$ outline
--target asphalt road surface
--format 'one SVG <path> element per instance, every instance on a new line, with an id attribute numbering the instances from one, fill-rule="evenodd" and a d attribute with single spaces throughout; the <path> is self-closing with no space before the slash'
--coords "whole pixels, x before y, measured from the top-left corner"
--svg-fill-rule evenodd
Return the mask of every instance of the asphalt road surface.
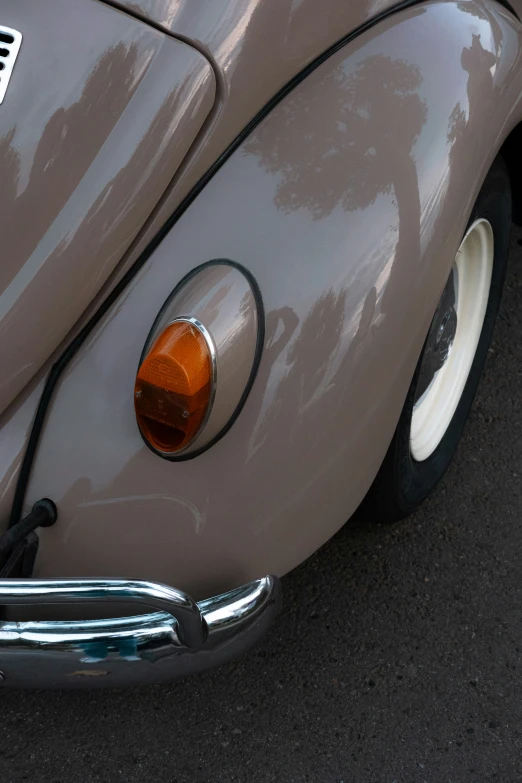
<path id="1" fill-rule="evenodd" d="M 277 625 L 254 651 L 227 667 L 167 686 L 114 692 L 0 692 L 0 782 L 153 781 L 160 783 L 304 782 L 331 783 L 520 783 L 522 776 L 522 254 L 520 232 L 514 237 L 511 270 L 485 375 L 456 460 L 436 494 L 417 515 L 392 528 L 352 522 L 310 560 L 284 580 L 285 609 Z"/>

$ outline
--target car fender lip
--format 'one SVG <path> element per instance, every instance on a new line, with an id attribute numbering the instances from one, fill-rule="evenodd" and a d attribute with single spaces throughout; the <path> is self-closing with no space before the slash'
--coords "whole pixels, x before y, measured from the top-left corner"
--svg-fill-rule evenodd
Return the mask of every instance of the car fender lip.
<path id="1" fill-rule="evenodd" d="M 0 604 L 24 604 L 96 602 L 118 601 L 150 606 L 161 611 L 136 616 L 84 621 L 0 622 L 0 684 L 4 687 L 64 688 L 79 687 L 117 687 L 164 682 L 222 664 L 239 656 L 256 642 L 273 622 L 281 607 L 281 586 L 278 577 L 267 576 L 230 591 L 196 603 L 187 594 L 159 583 L 119 579 L 84 579 L 0 580 Z"/>

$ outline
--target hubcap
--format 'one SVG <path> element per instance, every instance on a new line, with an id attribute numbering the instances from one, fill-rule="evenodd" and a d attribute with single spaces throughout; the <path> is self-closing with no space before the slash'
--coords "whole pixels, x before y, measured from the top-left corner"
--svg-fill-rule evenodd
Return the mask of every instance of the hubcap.
<path id="1" fill-rule="evenodd" d="M 458 273 L 456 264 L 454 264 L 447 283 L 436 310 L 425 345 L 423 357 L 415 394 L 415 406 L 431 385 L 438 371 L 443 367 L 449 356 L 455 337 L 458 323 L 456 307 L 456 297 Z"/>
<path id="2" fill-rule="evenodd" d="M 445 434 L 461 399 L 477 348 L 483 324 L 489 297 L 494 254 L 493 232 L 490 223 L 484 219 L 478 219 L 468 230 L 457 253 L 449 278 L 440 300 L 426 341 L 417 383 L 410 435 L 410 446 L 412 455 L 418 462 L 427 459 L 437 448 Z"/>

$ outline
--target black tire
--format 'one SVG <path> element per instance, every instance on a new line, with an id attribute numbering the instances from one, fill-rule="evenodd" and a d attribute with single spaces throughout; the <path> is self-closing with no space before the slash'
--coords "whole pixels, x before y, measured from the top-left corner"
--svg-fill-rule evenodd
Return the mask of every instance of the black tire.
<path id="1" fill-rule="evenodd" d="M 500 302 L 507 267 L 511 221 L 511 192 L 508 172 L 501 157 L 497 157 L 486 178 L 473 209 L 468 226 L 480 217 L 488 219 L 494 231 L 494 259 L 491 285 L 485 318 L 476 353 L 465 387 L 454 415 L 444 436 L 435 451 L 424 461 L 418 462 L 413 458 L 410 448 L 410 430 L 417 384 L 423 353 L 420 358 L 392 441 L 379 472 L 360 509 L 360 515 L 365 519 L 389 523 L 397 521 L 412 513 L 434 489 L 446 471 L 455 453 L 473 402 L 486 359 Z"/>

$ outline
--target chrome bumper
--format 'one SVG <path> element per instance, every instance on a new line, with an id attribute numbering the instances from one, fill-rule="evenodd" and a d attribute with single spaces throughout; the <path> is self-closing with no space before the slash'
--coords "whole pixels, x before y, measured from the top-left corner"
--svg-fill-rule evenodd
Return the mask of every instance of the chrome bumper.
<path id="1" fill-rule="evenodd" d="M 262 636 L 278 613 L 281 603 L 281 588 L 277 577 L 268 576 L 224 594 L 196 603 L 185 593 L 158 583 L 117 579 L 88 579 L 24 580 L 0 579 L 0 605 L 111 602 L 139 604 L 154 609 L 153 613 L 107 620 L 27 622 L 0 622 L 0 684 L 4 687 L 64 688 L 77 687 L 122 686 L 159 683 L 222 664 L 240 655 Z"/>

